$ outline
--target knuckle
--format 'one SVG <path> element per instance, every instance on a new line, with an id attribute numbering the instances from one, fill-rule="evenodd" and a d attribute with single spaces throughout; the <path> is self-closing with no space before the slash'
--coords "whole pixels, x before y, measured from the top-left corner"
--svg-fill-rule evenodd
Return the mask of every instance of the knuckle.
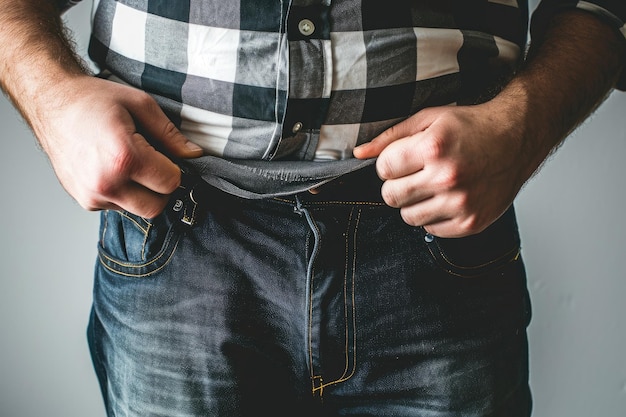
<path id="1" fill-rule="evenodd" d="M 102 209 L 102 206 L 100 200 L 94 197 L 89 196 L 81 199 L 77 199 L 78 204 L 84 209 L 88 211 L 97 211 Z"/>
<path id="2" fill-rule="evenodd" d="M 438 133 L 431 132 L 426 141 L 422 143 L 424 153 L 427 158 L 437 160 L 444 156 L 447 152 L 448 147 L 446 138 L 442 135 Z"/>
<path id="3" fill-rule="evenodd" d="M 128 178 L 132 165 L 132 157 L 119 155 L 114 158 L 110 165 L 100 171 L 92 178 L 88 187 L 90 191 L 90 195 L 93 195 L 95 199 L 102 199 L 109 201 L 116 196 L 120 185 Z"/>
<path id="4" fill-rule="evenodd" d="M 410 226 L 416 227 L 422 225 L 422 221 L 421 220 L 416 214 L 405 209 L 401 209 L 400 212 L 401 217 L 404 222 Z"/>
<path id="5" fill-rule="evenodd" d="M 100 179 L 96 181 L 93 185 L 92 189 L 94 195 L 104 197 L 104 199 L 110 200 L 116 193 L 116 187 L 114 183 L 104 178 L 100 178 Z M 94 197 L 89 199 L 91 206 L 98 198 Z"/>
<path id="6" fill-rule="evenodd" d="M 390 179 L 400 176 L 402 171 L 411 166 L 415 157 L 415 151 L 412 142 L 404 141 L 402 142 L 396 142 L 392 144 L 382 152 L 377 161 L 377 166 L 378 174 L 384 179 Z"/>
<path id="7" fill-rule="evenodd" d="M 163 128 L 162 135 L 163 138 L 168 139 L 173 139 L 179 136 L 179 131 L 178 129 L 172 121 L 168 119 Z"/>
<path id="8" fill-rule="evenodd" d="M 473 234 L 473 229 L 468 223 L 464 222 L 462 223 L 456 227 L 456 234 L 461 237 L 469 236 L 469 235 Z"/>
<path id="9" fill-rule="evenodd" d="M 414 142 L 413 138 L 410 138 L 401 145 L 403 146 L 398 146 L 396 154 L 394 160 L 396 160 L 397 164 L 406 166 L 407 165 L 411 165 L 415 157 L 415 149 Z"/>
<path id="10" fill-rule="evenodd" d="M 136 164 L 136 159 L 134 155 L 131 151 L 126 149 L 122 149 L 113 156 L 112 159 L 108 175 L 114 177 L 128 177 Z"/>
<path id="11" fill-rule="evenodd" d="M 441 167 L 437 173 L 435 181 L 437 188 L 447 190 L 452 190 L 458 188 L 461 183 L 463 176 L 457 166 L 453 164 L 446 164 Z"/>
<path id="12" fill-rule="evenodd" d="M 154 110 L 154 108 L 158 107 L 157 103 L 155 102 L 154 98 L 147 93 L 143 91 L 137 90 L 136 93 L 135 98 L 137 105 L 138 105 L 148 109 L 146 110 Z"/>
<path id="13" fill-rule="evenodd" d="M 400 197 L 396 188 L 391 186 L 388 182 L 385 182 L 382 187 L 381 192 L 382 197 L 386 204 L 392 207 L 396 208 L 400 207 Z"/>
<path id="14" fill-rule="evenodd" d="M 391 158 L 387 157 L 387 153 L 385 153 L 380 155 L 376 163 L 376 167 L 378 175 L 383 179 L 387 179 L 392 178 L 393 171 L 393 167 L 391 162 Z"/>
<path id="15" fill-rule="evenodd" d="M 458 229 L 459 233 L 465 236 L 473 235 L 479 233 L 485 229 L 484 223 L 480 221 L 478 215 L 469 215 L 459 222 Z"/>
<path id="16" fill-rule="evenodd" d="M 471 212 L 471 208 L 470 203 L 471 203 L 470 196 L 464 192 L 460 192 L 455 194 L 450 204 L 452 212 L 462 214 Z"/>

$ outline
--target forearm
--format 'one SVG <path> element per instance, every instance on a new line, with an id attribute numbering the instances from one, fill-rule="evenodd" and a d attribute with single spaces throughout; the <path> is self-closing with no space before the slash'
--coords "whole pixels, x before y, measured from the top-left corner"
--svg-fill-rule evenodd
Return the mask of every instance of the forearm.
<path id="1" fill-rule="evenodd" d="M 566 137 L 595 110 L 615 85 L 623 65 L 626 48 L 623 40 L 617 32 L 591 14 L 579 11 L 572 11 L 557 15 L 541 39 L 532 40 L 525 66 L 494 101 L 496 107 L 504 108 L 510 117 L 511 129 L 516 129 L 522 155 L 526 159 L 528 168 L 524 175 L 527 179 Z"/>
<path id="2" fill-rule="evenodd" d="M 62 85 L 64 81 L 86 73 L 86 68 L 74 52 L 61 20 L 59 11 L 52 0 L 0 0 L 0 86 L 29 123 L 33 125 L 40 116 L 40 111 L 53 106 L 56 100 L 62 100 Z"/>

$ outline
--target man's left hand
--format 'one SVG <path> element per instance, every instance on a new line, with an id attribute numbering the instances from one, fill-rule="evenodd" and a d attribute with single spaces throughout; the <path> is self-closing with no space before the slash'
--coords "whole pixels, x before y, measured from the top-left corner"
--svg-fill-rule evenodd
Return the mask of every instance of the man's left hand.
<path id="1" fill-rule="evenodd" d="M 480 232 L 492 223 L 510 206 L 521 187 L 536 168 L 526 165 L 521 144 L 521 134 L 515 126 L 515 121 L 491 103 L 472 106 L 445 106 L 425 109 L 382 133 L 371 142 L 355 148 L 354 155 L 358 158 L 378 157 L 376 166 L 378 174 L 385 182 L 382 189 L 383 200 L 390 206 L 399 208 L 405 222 L 414 226 L 424 226 L 428 232 L 441 237 L 462 237 Z"/>

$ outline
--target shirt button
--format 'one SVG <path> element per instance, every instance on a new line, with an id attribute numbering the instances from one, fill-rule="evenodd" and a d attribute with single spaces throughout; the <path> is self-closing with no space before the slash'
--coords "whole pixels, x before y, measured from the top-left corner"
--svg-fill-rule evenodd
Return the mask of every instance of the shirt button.
<path id="1" fill-rule="evenodd" d="M 297 133 L 302 129 L 303 125 L 301 122 L 297 122 L 293 125 L 292 130 L 292 131 L 295 135 Z"/>
<path id="2" fill-rule="evenodd" d="M 310 36 L 315 30 L 315 26 L 313 22 L 308 19 L 304 19 L 299 22 L 298 27 L 299 30 L 302 35 L 306 36 Z"/>

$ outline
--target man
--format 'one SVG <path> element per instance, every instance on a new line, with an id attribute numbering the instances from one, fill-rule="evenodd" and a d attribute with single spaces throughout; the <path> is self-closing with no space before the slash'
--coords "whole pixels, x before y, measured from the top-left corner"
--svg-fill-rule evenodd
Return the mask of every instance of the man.
<path id="1" fill-rule="evenodd" d="M 544 0 L 534 17 L 532 46 L 523 66 L 527 4 L 510 1 L 377 2 L 373 1 L 243 1 L 225 4 L 209 1 L 99 1 L 96 5 L 90 54 L 103 71 L 98 78 L 88 75 L 74 56 L 57 17 L 66 2 L 2 0 L 0 29 L 2 86 L 32 126 L 65 189 L 86 209 L 103 210 L 93 312 L 89 330 L 90 346 L 109 415 L 254 415 L 529 416 L 530 404 L 525 330 L 530 314 L 512 202 L 521 187 L 565 136 L 616 86 L 623 87 L 625 9 L 618 1 L 578 2 Z"/>

